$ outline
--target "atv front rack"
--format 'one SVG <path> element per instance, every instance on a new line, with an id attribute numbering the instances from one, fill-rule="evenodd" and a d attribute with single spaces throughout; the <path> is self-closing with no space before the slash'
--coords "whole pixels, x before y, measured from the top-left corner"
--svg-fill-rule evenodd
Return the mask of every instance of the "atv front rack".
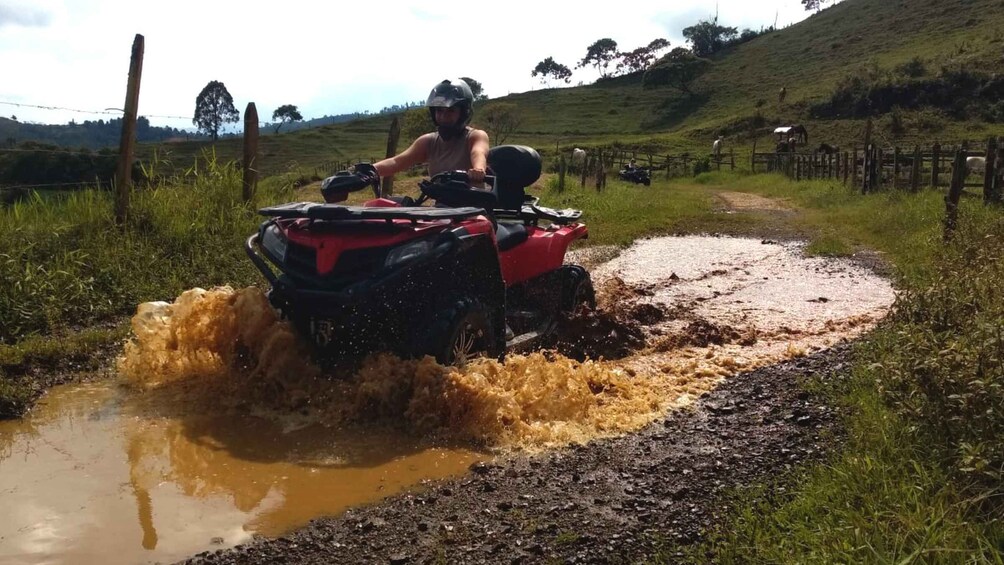
<path id="1" fill-rule="evenodd" d="M 447 208 L 427 207 L 379 207 L 347 206 L 335 204 L 324 204 L 312 202 L 295 202 L 259 209 L 259 214 L 266 216 L 284 219 L 301 218 L 315 220 L 394 220 L 399 219 L 416 221 L 460 220 L 487 214 L 484 209 L 473 207 Z"/>

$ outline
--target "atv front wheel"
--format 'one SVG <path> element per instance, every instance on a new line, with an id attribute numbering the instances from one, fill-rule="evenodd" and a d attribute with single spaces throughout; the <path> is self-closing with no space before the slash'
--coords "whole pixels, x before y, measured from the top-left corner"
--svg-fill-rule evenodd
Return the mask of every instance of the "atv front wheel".
<path id="1" fill-rule="evenodd" d="M 466 298 L 455 301 L 450 307 L 438 313 L 426 336 L 425 344 L 418 353 L 433 355 L 439 363 L 446 365 L 461 364 L 479 355 L 494 357 L 501 355 L 503 347 L 498 337 L 498 333 L 489 310 L 479 301 Z"/>
<path id="2" fill-rule="evenodd" d="M 562 298 L 562 304 L 566 315 L 574 314 L 584 307 L 592 310 L 596 307 L 595 293 L 589 272 L 577 265 L 566 265 L 562 267 L 565 280 L 564 287 L 564 294 Z"/>

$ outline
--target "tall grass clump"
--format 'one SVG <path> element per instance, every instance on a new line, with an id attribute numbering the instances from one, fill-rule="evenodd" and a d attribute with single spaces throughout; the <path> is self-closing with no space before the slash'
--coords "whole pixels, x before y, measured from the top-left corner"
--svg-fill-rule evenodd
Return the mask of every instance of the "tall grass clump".
<path id="1" fill-rule="evenodd" d="M 113 218 L 113 194 L 97 188 L 77 191 L 58 197 L 44 198 L 38 195 L 0 210 L 0 274 L 0 343 L 13 343 L 31 334 L 51 334 L 131 313 L 138 302 L 173 298 L 188 287 L 224 284 L 244 284 L 255 280 L 255 271 L 243 255 L 242 242 L 258 223 L 254 208 L 241 203 L 241 172 L 233 163 L 220 163 L 210 154 L 181 177 L 133 192 L 127 225 L 117 226 Z M 258 198 L 265 202 L 275 197 L 275 190 L 266 189 Z"/>
<path id="2" fill-rule="evenodd" d="M 1004 231 L 1004 220 L 997 209 L 969 215 L 953 238 L 936 259 L 929 282 L 906 290 L 893 317 L 898 337 L 875 358 L 873 363 L 881 389 L 893 407 L 915 427 L 918 435 L 934 455 L 967 491 L 998 517 L 1004 517 L 1004 243 L 1000 236 Z"/>

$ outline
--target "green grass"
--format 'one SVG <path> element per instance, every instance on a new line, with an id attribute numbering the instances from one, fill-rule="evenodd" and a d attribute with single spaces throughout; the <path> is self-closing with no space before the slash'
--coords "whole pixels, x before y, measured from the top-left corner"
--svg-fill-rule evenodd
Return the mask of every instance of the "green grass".
<path id="1" fill-rule="evenodd" d="M 14 345 L 0 345 L 0 419 L 17 417 L 24 413 L 42 391 L 46 382 L 40 382 L 34 374 L 40 372 L 47 374 L 49 383 L 61 380 L 59 374 L 77 373 L 97 370 L 102 360 L 97 357 L 96 353 L 122 342 L 129 333 L 128 325 L 123 323 L 115 327 L 105 328 L 89 328 L 54 336 L 31 336 Z"/>
<path id="2" fill-rule="evenodd" d="M 36 198 L 0 210 L 0 272 L 0 279 L 11 283 L 0 286 L 0 343 L 10 343 L 32 334 L 51 335 L 70 328 L 89 325 L 131 313 L 138 302 L 171 299 L 189 287 L 248 283 L 257 280 L 257 272 L 244 255 L 242 243 L 261 221 L 254 208 L 240 205 L 240 173 L 235 168 L 211 160 L 190 173 L 183 183 L 137 191 L 133 195 L 128 226 L 114 225 L 111 193 L 89 189 L 53 199 Z M 290 188 L 277 178 L 260 184 L 259 205 L 286 199 Z"/>

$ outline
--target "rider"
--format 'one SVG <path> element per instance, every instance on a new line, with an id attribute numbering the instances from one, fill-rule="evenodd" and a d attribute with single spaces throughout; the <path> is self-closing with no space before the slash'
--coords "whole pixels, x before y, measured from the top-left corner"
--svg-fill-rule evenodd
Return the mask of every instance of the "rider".
<path id="1" fill-rule="evenodd" d="M 407 149 L 395 156 L 374 163 L 373 167 L 380 177 L 389 176 L 420 163 L 427 163 L 430 176 L 446 171 L 466 170 L 471 184 L 484 182 L 490 138 L 485 131 L 468 126 L 473 114 L 473 94 L 468 84 L 460 79 L 451 80 L 447 79 L 436 85 L 430 93 L 426 103 L 436 130 L 418 137 Z"/>

